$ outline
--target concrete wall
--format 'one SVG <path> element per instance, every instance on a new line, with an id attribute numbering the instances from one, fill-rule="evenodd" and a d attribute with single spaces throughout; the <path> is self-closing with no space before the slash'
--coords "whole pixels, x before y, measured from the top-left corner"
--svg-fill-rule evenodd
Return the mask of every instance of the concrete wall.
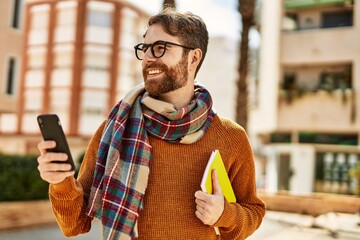
<path id="1" fill-rule="evenodd" d="M 13 8 L 14 8 L 12 0 L 2 0 L 0 3 L 0 33 L 1 31 L 0 38 L 0 122 L 1 120 L 1 113 L 5 112 L 7 113 L 16 111 L 17 98 L 21 67 L 21 53 L 23 41 L 22 40 L 22 31 L 23 23 L 20 24 L 20 29 L 15 29 L 11 27 Z M 8 63 L 10 57 L 14 57 L 16 60 L 15 91 L 15 95 L 8 95 L 6 94 Z M 23 20 L 22 16 L 19 21 Z"/>

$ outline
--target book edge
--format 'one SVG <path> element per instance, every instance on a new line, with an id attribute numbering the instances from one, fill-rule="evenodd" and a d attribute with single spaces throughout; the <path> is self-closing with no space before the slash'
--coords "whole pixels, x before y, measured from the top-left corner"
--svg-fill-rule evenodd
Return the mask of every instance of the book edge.
<path id="1" fill-rule="evenodd" d="M 213 162 L 218 151 L 218 149 L 214 149 L 216 150 L 213 150 L 210 156 L 204 171 L 202 179 L 200 184 L 201 188 L 201 190 L 207 193 L 208 193 L 206 189 L 206 182 L 209 172 L 210 169 Z"/>

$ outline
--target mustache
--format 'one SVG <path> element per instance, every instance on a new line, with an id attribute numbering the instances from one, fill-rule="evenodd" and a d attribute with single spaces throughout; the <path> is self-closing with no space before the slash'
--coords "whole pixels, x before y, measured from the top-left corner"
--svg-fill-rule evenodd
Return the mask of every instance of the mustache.
<path id="1" fill-rule="evenodd" d="M 149 63 L 144 66 L 142 72 L 144 77 L 147 76 L 148 69 L 151 68 L 157 68 L 163 71 L 163 72 L 167 72 L 168 71 L 168 67 L 165 64 L 157 62 L 152 62 L 154 63 Z"/>

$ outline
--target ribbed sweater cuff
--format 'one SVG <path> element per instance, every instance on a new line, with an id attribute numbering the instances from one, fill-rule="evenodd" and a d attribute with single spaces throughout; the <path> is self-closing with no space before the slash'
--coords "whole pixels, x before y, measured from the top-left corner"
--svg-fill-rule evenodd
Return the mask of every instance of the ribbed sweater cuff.
<path id="1" fill-rule="evenodd" d="M 217 227 L 229 228 L 234 226 L 234 222 L 236 221 L 236 214 L 233 213 L 236 212 L 236 206 L 235 206 L 227 201 L 228 200 L 224 199 L 225 201 L 224 206 L 224 210 L 221 216 L 214 226 Z"/>
<path id="2" fill-rule="evenodd" d="M 51 197 L 57 199 L 68 200 L 73 199 L 79 196 L 79 191 L 77 190 L 74 177 L 68 177 L 63 181 L 59 183 L 55 184 L 50 184 L 50 186 L 49 193 Z"/>

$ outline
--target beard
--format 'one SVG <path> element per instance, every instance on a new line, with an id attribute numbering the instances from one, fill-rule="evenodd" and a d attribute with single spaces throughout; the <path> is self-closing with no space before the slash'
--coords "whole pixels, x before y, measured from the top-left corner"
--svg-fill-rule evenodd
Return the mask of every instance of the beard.
<path id="1" fill-rule="evenodd" d="M 183 56 L 179 63 L 172 67 L 168 68 L 165 64 L 158 62 L 151 64 L 145 66 L 143 70 L 143 76 L 145 84 L 145 88 L 149 95 L 153 97 L 158 97 L 163 94 L 176 90 L 186 85 L 187 81 L 188 74 L 187 65 L 187 57 Z M 164 76 L 160 79 L 155 79 L 147 80 L 147 75 L 148 77 L 147 70 L 149 68 L 158 68 L 163 71 Z"/>

